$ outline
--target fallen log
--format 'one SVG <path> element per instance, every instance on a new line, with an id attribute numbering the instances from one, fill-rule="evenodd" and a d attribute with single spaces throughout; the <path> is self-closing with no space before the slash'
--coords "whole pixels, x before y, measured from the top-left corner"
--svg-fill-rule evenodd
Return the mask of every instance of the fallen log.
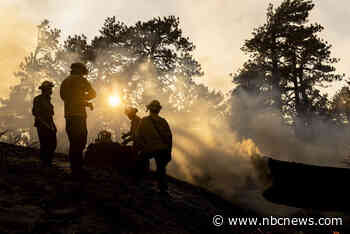
<path id="1" fill-rule="evenodd" d="M 307 208 L 313 208 L 325 210 L 350 210 L 350 206 L 348 202 L 350 195 L 346 181 L 349 181 L 350 177 L 350 168 L 342 168 L 323 166 L 312 165 L 293 162 L 282 161 L 270 158 L 268 158 L 268 164 L 272 181 L 272 185 L 263 194 L 266 199 L 272 202 L 296 207 Z"/>

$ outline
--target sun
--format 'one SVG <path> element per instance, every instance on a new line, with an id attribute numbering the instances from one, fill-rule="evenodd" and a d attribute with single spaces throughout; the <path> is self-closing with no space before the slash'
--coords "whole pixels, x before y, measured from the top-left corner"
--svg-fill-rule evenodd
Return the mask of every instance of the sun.
<path id="1" fill-rule="evenodd" d="M 120 105 L 121 101 L 119 97 L 117 96 L 110 96 L 109 99 L 109 105 L 113 107 L 117 107 L 116 106 Z"/>

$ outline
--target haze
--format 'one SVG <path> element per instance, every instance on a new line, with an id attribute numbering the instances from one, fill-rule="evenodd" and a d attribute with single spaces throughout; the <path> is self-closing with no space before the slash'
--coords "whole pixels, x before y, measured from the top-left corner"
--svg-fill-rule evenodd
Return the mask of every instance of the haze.
<path id="1" fill-rule="evenodd" d="M 152 17 L 174 15 L 180 17 L 181 26 L 185 35 L 189 37 L 197 47 L 195 55 L 202 65 L 205 75 L 199 80 L 211 88 L 221 90 L 225 92 L 232 88 L 230 73 L 237 71 L 247 57 L 239 50 L 244 40 L 250 37 L 252 29 L 264 23 L 266 11 L 269 1 L 277 5 L 281 1 L 250 0 L 242 1 L 220 0 L 222 1 L 198 0 L 187 1 L 183 0 L 170 1 L 158 0 L 149 1 L 123 0 L 106 0 L 102 1 L 84 0 L 67 1 L 49 0 L 2 0 L 0 4 L 1 27 L 0 36 L 0 74 L 2 81 L 0 87 L 0 97 L 6 97 L 9 92 L 9 87 L 17 82 L 13 75 L 24 56 L 28 54 L 35 44 L 36 32 L 36 26 L 44 19 L 49 19 L 55 27 L 62 29 L 64 39 L 68 35 L 85 33 L 90 39 L 97 34 L 106 17 L 115 15 L 122 21 L 128 24 L 132 24 L 138 20 L 146 20 Z M 316 6 L 312 13 L 311 22 L 317 22 L 325 27 L 322 37 L 329 41 L 333 46 L 332 51 L 334 56 L 342 59 L 337 66 L 338 72 L 350 74 L 350 69 L 347 65 L 349 46 L 346 42 L 350 35 L 350 31 L 347 26 L 347 17 L 350 13 L 349 3 L 344 0 L 335 1 L 327 0 L 315 1 Z M 330 88 L 331 94 L 336 89 Z"/>

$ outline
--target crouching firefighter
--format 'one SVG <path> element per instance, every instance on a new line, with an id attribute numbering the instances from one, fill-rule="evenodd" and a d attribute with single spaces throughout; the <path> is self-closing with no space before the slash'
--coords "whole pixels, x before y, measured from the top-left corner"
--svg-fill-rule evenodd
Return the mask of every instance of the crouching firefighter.
<path id="1" fill-rule="evenodd" d="M 131 107 L 127 107 L 124 112 L 128 117 L 131 122 L 131 124 L 129 132 L 123 134 L 122 137 L 123 141 L 122 143 L 123 145 L 127 145 L 130 142 L 135 143 L 135 138 L 136 130 L 141 120 L 140 117 L 137 116 L 138 109 L 136 108 Z"/>
<path id="2" fill-rule="evenodd" d="M 34 125 L 37 129 L 39 139 L 40 143 L 40 159 L 43 167 L 51 167 L 54 153 L 57 145 L 57 140 L 56 136 L 57 130 L 53 119 L 54 113 L 54 108 L 51 102 L 52 89 L 55 85 L 49 81 L 44 81 L 39 88 L 42 93 L 34 98 L 32 112 L 35 118 L 35 123 Z"/>
<path id="3" fill-rule="evenodd" d="M 136 113 L 138 112 L 137 108 L 130 107 L 126 107 L 124 112 L 128 117 L 131 122 L 131 124 L 129 132 L 122 134 L 122 145 L 126 145 L 130 142 L 132 142 L 132 146 L 131 148 L 133 153 L 137 154 L 137 149 L 135 148 L 136 144 L 135 145 L 136 139 L 136 131 L 139 125 L 141 120 L 139 116 L 138 117 Z M 137 180 L 141 178 L 139 177 L 148 173 L 150 169 L 150 165 L 149 160 L 144 159 L 142 160 L 138 160 L 137 162 L 135 174 Z"/>
<path id="4" fill-rule="evenodd" d="M 171 161 L 172 141 L 172 133 L 168 123 L 165 119 L 159 116 L 159 113 L 162 108 L 158 100 L 154 100 L 147 106 L 147 110 L 151 113 L 149 115 L 141 119 L 139 126 L 136 131 L 136 143 L 135 148 L 140 151 L 139 157 L 141 157 L 141 160 L 148 160 L 154 158 L 156 162 L 156 172 L 158 183 L 158 187 L 162 195 L 163 194 L 167 194 L 168 186 L 167 184 L 166 169 L 167 164 Z"/>

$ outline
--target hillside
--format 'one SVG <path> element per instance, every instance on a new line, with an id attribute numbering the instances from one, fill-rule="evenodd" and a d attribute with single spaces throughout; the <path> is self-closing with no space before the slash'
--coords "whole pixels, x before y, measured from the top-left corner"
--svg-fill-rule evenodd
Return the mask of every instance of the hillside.
<path id="1" fill-rule="evenodd" d="M 153 173 L 140 184 L 133 183 L 130 178 L 103 170 L 88 169 L 91 178 L 84 183 L 73 181 L 70 176 L 65 154 L 56 154 L 56 161 L 53 168 L 44 170 L 39 167 L 39 150 L 0 143 L 1 156 L 6 156 L 8 160 L 8 165 L 1 164 L 0 191 L 0 231 L 6 233 L 299 233 L 294 228 L 289 230 L 274 228 L 270 231 L 253 227 L 249 228 L 226 226 L 216 228 L 212 223 L 213 216 L 219 214 L 225 217 L 241 217 L 256 216 L 254 212 L 238 207 L 203 189 L 169 177 L 169 187 L 170 197 L 161 197 L 157 192 L 156 185 Z"/>

